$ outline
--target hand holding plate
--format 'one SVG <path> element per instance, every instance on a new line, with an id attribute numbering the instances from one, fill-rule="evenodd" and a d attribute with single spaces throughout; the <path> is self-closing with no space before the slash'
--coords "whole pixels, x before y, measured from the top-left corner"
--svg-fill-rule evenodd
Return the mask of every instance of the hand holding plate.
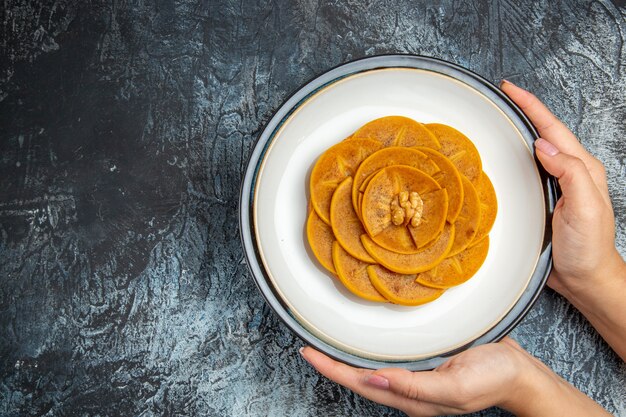
<path id="1" fill-rule="evenodd" d="M 553 230 L 553 257 L 554 267 L 547 285 L 563 295 L 584 314 L 605 339 L 622 358 L 626 358 L 626 340 L 623 336 L 626 332 L 626 306 L 621 298 L 626 291 L 626 265 L 615 247 L 615 219 L 608 191 L 605 169 L 602 163 L 585 150 L 570 130 L 561 122 L 532 94 L 508 82 L 502 82 L 502 89 L 528 116 L 538 130 L 541 138 L 536 141 L 537 157 L 548 172 L 558 178 L 563 194 L 555 207 L 552 224 Z"/>
<path id="2" fill-rule="evenodd" d="M 454 357 L 433 371 L 413 372 L 398 368 L 387 368 L 374 371 L 356 368 L 337 362 L 309 347 L 302 349 L 302 356 L 324 376 L 373 401 L 401 410 L 410 416 L 432 416 L 469 413 L 493 406 L 500 406 L 520 416 L 543 415 L 588 415 L 609 416 L 601 407 L 556 375 L 544 365 L 525 351 L 514 341 L 508 337 L 497 343 L 489 344 L 470 349 Z"/>

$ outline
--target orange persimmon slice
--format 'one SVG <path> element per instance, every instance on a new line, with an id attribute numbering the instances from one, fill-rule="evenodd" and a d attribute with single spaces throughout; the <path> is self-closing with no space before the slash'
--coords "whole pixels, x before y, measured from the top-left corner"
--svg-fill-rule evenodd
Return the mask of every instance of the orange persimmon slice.
<path id="1" fill-rule="evenodd" d="M 401 116 L 387 116 L 371 121 L 363 126 L 354 133 L 350 138 L 367 138 L 374 139 L 382 143 L 385 147 L 390 146 L 404 146 L 408 147 L 419 146 L 424 146 L 439 150 L 440 145 L 434 134 L 432 133 L 421 124 L 412 119 Z"/>
<path id="2" fill-rule="evenodd" d="M 354 174 L 361 162 L 365 159 L 372 153 L 381 148 L 380 142 L 369 139 L 356 139 L 348 141 L 343 141 L 335 145 L 322 154 L 314 166 L 310 178 L 310 192 L 311 204 L 319 216 L 325 223 L 330 224 L 330 206 L 332 195 L 337 187 L 345 178 Z"/>
<path id="3" fill-rule="evenodd" d="M 439 167 L 440 171 L 432 176 L 439 184 L 443 188 L 447 190 L 448 194 L 448 207 L 447 222 L 454 223 L 461 209 L 464 196 L 460 173 L 451 161 L 442 154 L 429 148 L 423 147 L 416 148 L 425 154 Z"/>
<path id="4" fill-rule="evenodd" d="M 363 195 L 361 206 L 361 215 L 365 229 L 371 238 L 379 245 L 388 250 L 404 254 L 417 252 L 419 248 L 436 237 L 441 231 L 445 222 L 447 210 L 447 193 L 432 193 L 441 189 L 438 183 L 425 173 L 417 169 L 402 165 L 394 165 L 380 170 L 370 181 Z M 392 200 L 397 199 L 398 193 L 405 192 L 417 192 L 424 203 L 423 218 L 418 226 L 404 225 L 396 225 L 392 223 Z"/>
<path id="5" fill-rule="evenodd" d="M 446 217 L 449 203 L 448 192 L 444 189 L 439 189 L 421 196 L 423 202 L 424 208 L 420 225 L 416 227 L 406 226 L 409 232 L 415 245 L 420 249 L 425 247 L 428 243 L 433 241 L 442 231 L 446 222 Z"/>
<path id="6" fill-rule="evenodd" d="M 464 201 L 460 212 L 456 220 L 455 225 L 456 233 L 453 245 L 448 256 L 454 255 L 464 250 L 474 239 L 477 233 L 480 216 L 480 204 L 477 192 L 471 182 L 465 176 L 461 176 L 464 189 Z"/>
<path id="7" fill-rule="evenodd" d="M 495 221 L 498 207 L 497 206 L 497 199 L 493 185 L 488 176 L 483 171 L 479 186 L 476 188 L 480 203 L 481 213 L 477 233 L 473 241 L 473 242 L 477 242 L 483 239 L 491 230 Z"/>
<path id="8" fill-rule="evenodd" d="M 392 147 L 379 150 L 371 155 L 361 163 L 354 176 L 354 181 L 352 191 L 352 202 L 357 213 L 359 213 L 358 197 L 364 190 L 368 182 L 374 174 L 381 169 L 394 165 L 400 165 L 409 166 L 420 170 L 430 176 L 439 171 L 439 167 L 425 153 L 415 149 L 399 147 Z"/>
<path id="9" fill-rule="evenodd" d="M 392 271 L 402 274 L 414 274 L 425 271 L 432 268 L 440 262 L 449 253 L 454 237 L 454 226 L 446 223 L 444 227 L 443 231 L 434 243 L 425 249 L 413 254 L 400 254 L 386 249 L 378 245 L 366 234 L 361 236 L 361 240 L 363 245 L 370 254 L 379 264 Z"/>
<path id="10" fill-rule="evenodd" d="M 388 300 L 395 304 L 410 306 L 415 306 L 431 302 L 443 294 L 444 290 L 431 288 L 420 284 L 415 280 L 415 274 L 406 275 L 397 273 L 390 271 L 379 265 L 371 265 L 367 267 L 367 273 L 374 288 Z"/>
<path id="11" fill-rule="evenodd" d="M 332 256 L 338 278 L 348 290 L 357 296 L 370 301 L 385 302 L 388 300 L 381 295 L 371 283 L 367 271 L 368 263 L 363 262 L 353 257 L 347 252 L 343 248 L 336 240 L 332 248 Z"/>
<path id="12" fill-rule="evenodd" d="M 359 260 L 369 263 L 375 263 L 374 259 L 370 256 L 363 246 L 360 240 L 360 235 L 366 232 L 362 224 L 355 212 L 351 201 L 352 177 L 348 177 L 338 186 L 334 193 L 331 201 L 330 212 L 331 227 L 335 237 L 342 247 L 351 255 Z"/>
<path id="13" fill-rule="evenodd" d="M 307 221 L 306 230 L 307 238 L 313 254 L 322 266 L 334 275 L 336 274 L 332 258 L 332 246 L 335 238 L 331 227 L 322 221 L 314 210 L 310 210 L 309 216 Z"/>
<path id="14" fill-rule="evenodd" d="M 417 274 L 417 282 L 430 287 L 437 288 L 449 288 L 464 283 L 477 273 L 484 262 L 487 256 L 489 248 L 489 237 L 487 236 L 476 244 L 453 256 L 447 258 L 430 270 Z"/>
<path id="15" fill-rule="evenodd" d="M 425 124 L 426 128 L 435 135 L 441 144 L 440 152 L 450 159 L 455 165 L 461 174 L 465 175 L 474 185 L 478 185 L 482 170 L 482 164 L 480 156 L 477 149 L 471 140 L 462 133 L 452 127 L 442 124 Z"/>

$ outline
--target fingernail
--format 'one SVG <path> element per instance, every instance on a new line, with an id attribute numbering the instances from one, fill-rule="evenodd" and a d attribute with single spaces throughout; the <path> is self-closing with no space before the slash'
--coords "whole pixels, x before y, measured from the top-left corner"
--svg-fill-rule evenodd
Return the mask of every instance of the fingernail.
<path id="1" fill-rule="evenodd" d="M 373 374 L 366 377 L 365 382 L 368 384 L 380 389 L 389 389 L 389 381 L 385 378 L 379 375 L 378 375 Z"/>
<path id="2" fill-rule="evenodd" d="M 560 151 L 552 144 L 546 140 L 542 138 L 540 138 L 535 141 L 535 145 L 537 149 L 538 149 L 542 152 L 550 156 L 554 156 L 558 154 Z"/>
<path id="3" fill-rule="evenodd" d="M 515 84 L 505 79 L 502 79 L 500 83 L 500 87 L 501 87 L 505 84 L 509 84 L 515 86 Z"/>
<path id="4" fill-rule="evenodd" d="M 309 363 L 310 363 L 304 354 L 304 347 L 301 347 L 298 349 L 299 353 L 303 359 Z"/>

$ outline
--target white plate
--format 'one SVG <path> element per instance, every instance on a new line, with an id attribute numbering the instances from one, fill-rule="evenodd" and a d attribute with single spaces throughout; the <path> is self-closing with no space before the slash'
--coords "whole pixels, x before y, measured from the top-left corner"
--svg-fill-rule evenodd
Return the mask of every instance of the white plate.
<path id="1" fill-rule="evenodd" d="M 335 69 L 308 84 L 285 103 L 266 128 L 255 148 L 242 189 L 241 231 L 249 263 L 257 284 L 272 306 L 288 325 L 309 343 L 346 362 L 360 366 L 377 367 L 396 363 L 411 369 L 422 369 L 435 366 L 447 356 L 463 348 L 501 338 L 527 311 L 543 285 L 550 267 L 550 253 L 546 230 L 554 199 L 551 181 L 537 168 L 531 144 L 535 132 L 518 110 L 493 87 L 479 77 L 451 64 L 421 57 L 401 56 L 382 56 L 354 62 Z M 480 153 L 484 170 L 492 180 L 498 199 L 498 215 L 490 236 L 490 249 L 487 259 L 477 274 L 466 283 L 445 292 L 439 299 L 420 307 L 406 307 L 368 302 L 354 296 L 320 267 L 310 251 L 305 236 L 309 174 L 317 158 L 332 145 L 342 140 L 368 121 L 387 115 L 403 115 L 424 123 L 444 123 L 461 131 L 473 141 Z"/>

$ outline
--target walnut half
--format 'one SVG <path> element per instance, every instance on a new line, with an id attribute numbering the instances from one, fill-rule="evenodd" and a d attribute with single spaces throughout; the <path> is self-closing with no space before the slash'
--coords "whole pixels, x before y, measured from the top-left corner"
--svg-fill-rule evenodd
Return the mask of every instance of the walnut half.
<path id="1" fill-rule="evenodd" d="M 417 192 L 402 191 L 391 200 L 391 217 L 393 224 L 398 226 L 401 225 L 416 227 L 420 224 L 423 212 L 423 201 Z"/>

